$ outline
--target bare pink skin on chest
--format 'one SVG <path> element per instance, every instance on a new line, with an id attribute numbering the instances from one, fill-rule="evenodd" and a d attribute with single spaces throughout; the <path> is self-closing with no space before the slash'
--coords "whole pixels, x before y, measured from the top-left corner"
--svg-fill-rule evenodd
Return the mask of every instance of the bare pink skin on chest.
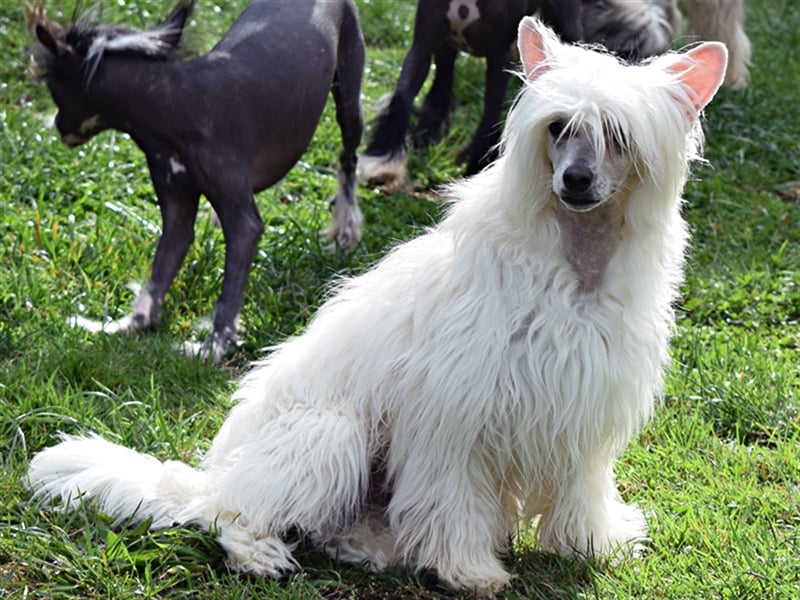
<path id="1" fill-rule="evenodd" d="M 624 203 L 619 199 L 613 199 L 589 211 L 579 212 L 568 209 L 559 201 L 556 206 L 557 219 L 561 227 L 563 250 L 578 280 L 580 292 L 594 292 L 602 283 L 604 274 L 622 235 L 623 213 Z"/>

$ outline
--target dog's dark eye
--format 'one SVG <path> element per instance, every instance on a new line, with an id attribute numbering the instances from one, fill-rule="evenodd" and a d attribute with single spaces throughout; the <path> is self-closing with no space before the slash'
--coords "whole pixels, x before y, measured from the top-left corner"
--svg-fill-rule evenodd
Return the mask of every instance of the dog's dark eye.
<path id="1" fill-rule="evenodd" d="M 609 138 L 609 145 L 613 147 L 616 151 L 620 152 L 627 148 L 627 142 L 622 136 L 614 135 Z"/>
<path id="2" fill-rule="evenodd" d="M 556 137 L 560 136 L 566 127 L 566 123 L 562 120 L 553 121 L 548 127 L 548 130 L 551 136 Z"/>
<path id="3" fill-rule="evenodd" d="M 607 126 L 603 128 L 607 144 L 616 150 L 621 151 L 628 147 L 627 139 L 624 132 L 618 128 Z"/>

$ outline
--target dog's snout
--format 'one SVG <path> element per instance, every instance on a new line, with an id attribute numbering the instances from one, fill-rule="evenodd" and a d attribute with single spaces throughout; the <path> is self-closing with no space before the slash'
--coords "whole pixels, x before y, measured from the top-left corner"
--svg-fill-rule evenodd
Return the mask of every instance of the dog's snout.
<path id="1" fill-rule="evenodd" d="M 593 171 L 584 165 L 576 164 L 567 168 L 563 174 L 563 183 L 566 191 L 572 194 L 581 194 L 587 192 L 590 188 L 594 180 Z"/>
<path id="2" fill-rule="evenodd" d="M 56 129 L 62 137 L 63 136 L 69 133 L 68 129 L 64 121 L 64 117 L 61 111 L 58 111 L 55 116 L 54 120 L 54 124 Z"/>

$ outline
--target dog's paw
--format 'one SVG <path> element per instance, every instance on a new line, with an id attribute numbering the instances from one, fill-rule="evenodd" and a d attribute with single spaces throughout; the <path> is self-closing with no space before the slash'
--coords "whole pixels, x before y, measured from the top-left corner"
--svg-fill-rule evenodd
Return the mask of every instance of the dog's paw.
<path id="1" fill-rule="evenodd" d="M 143 289 L 139 284 L 132 282 L 126 286 L 137 295 L 131 314 L 112 321 L 103 321 L 88 319 L 78 315 L 68 318 L 67 322 L 70 327 L 83 329 L 93 333 L 103 333 L 111 335 L 122 333 L 126 334 L 141 330 L 149 329 L 155 326 L 158 321 L 161 303 L 154 298 L 148 286 Z"/>
<path id="2" fill-rule="evenodd" d="M 218 364 L 226 354 L 228 349 L 212 343 L 209 338 L 202 342 L 192 341 L 188 341 L 173 345 L 174 350 L 190 358 L 195 358 L 205 362 L 209 362 L 213 364 Z"/>
<path id="3" fill-rule="evenodd" d="M 135 322 L 131 316 L 126 316 L 116 320 L 104 322 L 103 321 L 88 319 L 78 315 L 67 318 L 68 327 L 83 329 L 92 333 L 103 333 L 111 335 L 121 333 L 128 333 L 136 329 Z"/>
<path id="4" fill-rule="evenodd" d="M 345 534 L 336 536 L 332 543 L 326 545 L 325 549 L 330 555 L 338 560 L 353 563 L 367 563 L 371 569 L 377 572 L 400 563 L 401 559 L 397 551 L 397 541 L 384 518 L 375 514 L 371 514 Z"/>
<path id="5" fill-rule="evenodd" d="M 591 514 L 577 525 L 573 522 L 572 512 L 556 512 L 540 522 L 537 531 L 540 548 L 546 552 L 552 552 L 563 556 L 585 558 L 603 558 L 614 564 L 629 558 L 635 558 L 643 551 L 647 528 L 644 515 L 638 507 L 615 501 L 595 505 Z"/>
<path id="6" fill-rule="evenodd" d="M 361 240 L 363 216 L 357 205 L 347 205 L 345 200 L 334 197 L 329 204 L 335 209 L 334 221 L 330 228 L 324 232 L 324 236 L 331 242 L 325 246 L 325 251 L 330 254 L 337 253 L 344 253 L 352 251 Z M 344 206 L 340 208 L 339 203 L 340 201 Z"/>
<path id="7" fill-rule="evenodd" d="M 501 565 L 498 560 L 492 560 L 493 564 L 477 565 L 460 565 L 456 568 L 448 572 L 439 571 L 438 575 L 440 579 L 455 589 L 469 590 L 482 598 L 493 598 L 509 583 L 511 576 Z"/>
<path id="8" fill-rule="evenodd" d="M 279 578 L 289 572 L 296 570 L 299 566 L 291 552 L 292 548 L 277 537 L 270 536 L 262 537 L 256 537 L 245 529 L 233 525 L 223 529 L 219 538 L 220 545 L 225 549 L 227 556 L 227 563 L 232 570 L 251 573 L 261 576 L 273 578 Z"/>
<path id="9" fill-rule="evenodd" d="M 235 335 L 225 334 L 221 334 L 214 332 L 202 342 L 192 341 L 188 341 L 173 345 L 174 350 L 191 358 L 196 358 L 205 362 L 209 362 L 213 364 L 219 364 L 226 354 L 237 347 L 238 343 Z"/>
<path id="10" fill-rule="evenodd" d="M 382 186 L 386 192 L 393 192 L 402 190 L 407 182 L 407 173 L 406 169 L 407 153 L 403 152 L 393 156 L 383 156 L 361 155 L 358 159 L 356 174 L 358 180 L 362 185 L 373 186 Z"/>

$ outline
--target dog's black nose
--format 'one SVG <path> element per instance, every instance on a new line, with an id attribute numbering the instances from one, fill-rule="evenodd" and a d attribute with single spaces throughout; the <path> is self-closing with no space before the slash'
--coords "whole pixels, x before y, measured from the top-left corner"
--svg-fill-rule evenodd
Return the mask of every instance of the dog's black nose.
<path id="1" fill-rule="evenodd" d="M 563 172 L 563 181 L 566 191 L 571 194 L 581 194 L 587 192 L 590 188 L 594 180 L 593 171 L 584 165 L 572 165 Z"/>

